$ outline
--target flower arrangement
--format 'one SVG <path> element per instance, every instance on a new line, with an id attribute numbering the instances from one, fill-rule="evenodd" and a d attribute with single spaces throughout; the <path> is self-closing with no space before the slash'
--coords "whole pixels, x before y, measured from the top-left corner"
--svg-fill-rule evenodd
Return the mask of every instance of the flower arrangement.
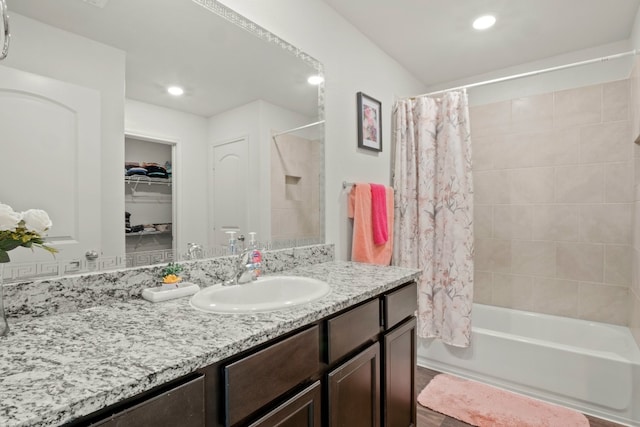
<path id="1" fill-rule="evenodd" d="M 8 252 L 18 247 L 23 247 L 28 248 L 39 247 L 53 254 L 59 251 L 55 248 L 45 245 L 43 237 L 44 233 L 53 225 L 48 215 L 45 211 L 37 209 L 32 209 L 22 212 L 16 212 L 8 205 L 0 203 L 0 263 L 10 262 L 10 260 Z"/>
<path id="2" fill-rule="evenodd" d="M 161 275 L 162 275 L 164 284 L 176 284 L 183 280 L 179 277 L 179 273 L 184 270 L 181 265 L 173 263 L 169 263 L 162 271 Z"/>

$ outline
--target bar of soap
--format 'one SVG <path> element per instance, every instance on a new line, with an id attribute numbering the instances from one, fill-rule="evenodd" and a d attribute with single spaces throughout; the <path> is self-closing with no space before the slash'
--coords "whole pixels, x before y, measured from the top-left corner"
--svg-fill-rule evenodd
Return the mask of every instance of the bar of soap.
<path id="1" fill-rule="evenodd" d="M 193 283 L 187 282 L 182 282 L 177 285 L 177 287 L 167 288 L 162 286 L 151 288 L 145 288 L 142 292 L 142 297 L 147 300 L 153 302 L 158 302 L 192 295 L 196 293 L 200 290 L 199 286 Z"/>

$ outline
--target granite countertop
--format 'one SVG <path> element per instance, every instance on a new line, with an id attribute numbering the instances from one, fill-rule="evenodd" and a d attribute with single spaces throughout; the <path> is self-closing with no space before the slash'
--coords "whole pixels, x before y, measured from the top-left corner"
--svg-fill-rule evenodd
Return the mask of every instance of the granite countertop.
<path id="1" fill-rule="evenodd" d="M 85 309 L 75 312 L 10 322 L 12 334 L 0 340 L 0 427 L 59 425 L 130 397 L 238 353 L 375 296 L 417 277 L 418 270 L 395 267 L 387 267 L 347 262 L 329 262 L 279 273 L 311 277 L 327 281 L 332 289 L 330 294 L 317 301 L 298 307 L 273 312 L 244 315 L 206 313 L 190 308 L 189 297 L 158 303 L 138 299 Z"/>

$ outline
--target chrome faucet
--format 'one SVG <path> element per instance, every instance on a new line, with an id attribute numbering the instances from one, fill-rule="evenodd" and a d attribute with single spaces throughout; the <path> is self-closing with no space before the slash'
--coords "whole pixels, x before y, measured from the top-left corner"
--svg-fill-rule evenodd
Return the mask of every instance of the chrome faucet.
<path id="1" fill-rule="evenodd" d="M 231 277 L 222 284 L 227 285 L 235 285 L 248 283 L 257 279 L 255 272 L 256 267 L 252 259 L 253 248 L 245 248 L 235 259 L 234 266 Z"/>
<path id="2" fill-rule="evenodd" d="M 203 250 L 202 246 L 196 243 L 188 243 L 187 258 L 188 260 L 198 259 L 203 257 Z"/>

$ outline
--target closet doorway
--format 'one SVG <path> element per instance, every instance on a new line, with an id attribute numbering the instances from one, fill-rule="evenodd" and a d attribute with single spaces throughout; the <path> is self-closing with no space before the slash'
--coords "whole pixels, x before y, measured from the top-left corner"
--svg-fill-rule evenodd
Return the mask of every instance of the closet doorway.
<path id="1" fill-rule="evenodd" d="M 175 177 L 173 169 L 175 157 L 175 142 L 159 140 L 139 135 L 125 134 L 125 163 L 124 167 L 125 195 L 125 234 L 127 266 L 136 266 L 171 261 L 176 247 L 176 212 Z"/>

